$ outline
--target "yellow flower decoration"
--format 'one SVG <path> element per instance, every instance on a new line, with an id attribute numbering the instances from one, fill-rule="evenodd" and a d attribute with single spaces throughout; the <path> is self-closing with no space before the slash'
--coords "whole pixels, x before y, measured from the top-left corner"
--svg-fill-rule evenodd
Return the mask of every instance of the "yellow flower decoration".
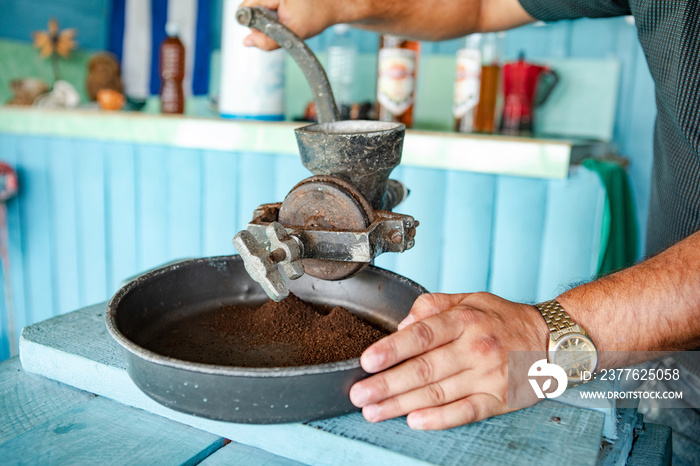
<path id="1" fill-rule="evenodd" d="M 57 53 L 62 57 L 67 58 L 71 51 L 75 49 L 77 45 L 74 39 L 76 33 L 75 29 L 66 29 L 60 32 L 58 23 L 55 19 L 51 19 L 48 24 L 48 31 L 37 31 L 33 33 L 34 45 L 38 49 L 41 56 L 47 58 Z"/>

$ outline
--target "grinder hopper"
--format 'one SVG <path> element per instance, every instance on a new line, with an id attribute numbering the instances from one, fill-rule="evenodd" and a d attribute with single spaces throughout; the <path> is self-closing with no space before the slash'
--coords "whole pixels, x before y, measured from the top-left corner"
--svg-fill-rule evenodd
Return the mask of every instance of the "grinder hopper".
<path id="1" fill-rule="evenodd" d="M 347 278 L 359 272 L 378 255 L 384 252 L 400 252 L 413 247 L 417 222 L 410 216 L 390 212 L 409 194 L 401 182 L 389 179 L 390 172 L 400 163 L 405 129 L 402 123 L 370 121 L 339 121 L 339 115 L 327 77 L 316 57 L 301 39 L 277 21 L 275 13 L 259 7 L 238 9 L 237 18 L 240 23 L 263 32 L 288 51 L 301 68 L 311 88 L 319 123 L 295 129 L 302 163 L 315 175 L 298 183 L 287 195 L 283 202 L 262 205 L 255 211 L 253 219 L 246 229 L 236 234 L 233 242 L 245 263 L 246 271 L 260 284 L 272 300 L 279 301 L 289 294 L 288 288 L 278 265 L 290 279 L 297 279 L 305 273 L 317 278 L 335 280 Z"/>

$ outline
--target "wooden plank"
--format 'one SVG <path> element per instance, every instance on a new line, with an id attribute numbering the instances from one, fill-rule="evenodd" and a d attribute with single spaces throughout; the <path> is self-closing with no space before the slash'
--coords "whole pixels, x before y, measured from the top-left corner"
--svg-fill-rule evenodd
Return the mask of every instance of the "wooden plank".
<path id="1" fill-rule="evenodd" d="M 139 146 L 136 156 L 137 169 L 137 184 L 136 199 L 140 201 L 137 205 L 137 257 L 139 270 L 146 270 L 157 266 L 168 261 L 167 241 L 168 235 L 167 227 L 168 223 L 167 213 L 167 182 L 168 148 L 160 146 L 145 146 Z"/>
<path id="2" fill-rule="evenodd" d="M 132 408 L 124 406 L 102 397 L 96 397 L 49 420 L 0 445 L 0 456 L 6 464 L 19 464 L 25 461 L 35 464 L 102 464 L 151 464 L 155 465 L 188 464 L 194 465 L 221 447 L 224 441 L 221 437 Z"/>
<path id="3" fill-rule="evenodd" d="M 443 431 L 415 431 L 406 427 L 405 418 L 395 419 L 376 424 L 369 424 L 357 414 L 309 423 L 313 427 L 352 438 L 360 438 L 367 442 L 432 464 L 451 465 L 478 464 L 513 464 L 524 465 L 561 464 L 595 464 L 600 443 L 600 432 L 604 416 L 600 413 L 591 417 L 592 411 L 567 406 L 547 400 L 531 408 L 488 419 L 474 424 Z M 570 435 L 575 435 L 576 441 L 572 443 Z M 390 431 L 401 435 L 386 435 Z M 584 428 L 579 432 L 576 426 Z"/>
<path id="4" fill-rule="evenodd" d="M 104 300 L 107 295 L 106 271 L 107 266 L 105 254 L 106 249 L 105 238 L 105 188 L 104 145 L 101 141 L 79 140 L 75 142 L 75 167 L 79 181 L 76 186 L 76 208 L 77 220 L 76 231 L 78 248 L 79 295 L 81 306 Z"/>
<path id="5" fill-rule="evenodd" d="M 412 167 L 404 167 L 402 173 L 402 181 L 412 192 L 403 204 L 396 209 L 398 212 L 413 216 L 420 224 L 417 231 L 416 244 L 411 250 L 396 255 L 396 271 L 422 285 L 429 290 L 434 290 L 438 288 L 440 281 L 440 257 L 439 252 L 442 246 L 443 235 L 442 224 L 445 206 L 445 189 L 446 171 L 442 170 L 419 169 Z"/>
<path id="6" fill-rule="evenodd" d="M 216 151 L 203 151 L 202 188 L 202 209 L 203 213 L 202 224 L 203 245 L 202 250 L 204 256 L 209 256 L 233 254 L 235 250 L 231 242 L 236 231 L 237 213 L 237 191 L 239 182 L 238 165 L 238 154 L 232 152 Z"/>
<path id="7" fill-rule="evenodd" d="M 574 283 L 591 280 L 597 274 L 601 243 L 602 218 L 606 200 L 605 191 L 596 173 L 582 167 L 573 170 L 569 180 L 549 180 L 546 203 L 546 212 L 541 231 L 543 245 L 539 262 L 541 264 L 535 300 L 551 299 L 564 291 Z"/>
<path id="8" fill-rule="evenodd" d="M 27 319 L 25 303 L 23 249 L 24 238 L 22 234 L 20 210 L 21 206 L 19 195 L 7 201 L 7 222 L 9 242 L 8 247 L 8 256 L 10 260 L 10 277 L 11 287 L 14 304 L 14 319 L 15 323 L 13 335 L 9 335 L 9 329 L 2 327 L 2 343 L 0 343 L 0 360 L 17 354 L 10 354 L 10 339 L 13 340 L 13 347 L 16 351 L 20 329 L 31 322 Z M 0 133 L 0 146 L 2 150 L 2 159 L 17 171 L 18 167 L 18 145 L 16 137 Z M 3 286 L 3 298 L 0 304 L 1 313 L 6 322 L 8 315 L 7 304 Z M 0 269 L 0 274 L 5 282 L 4 272 Z M 20 183 L 20 193 L 23 188 Z"/>
<path id="9" fill-rule="evenodd" d="M 547 195 L 547 183 L 543 181 L 512 177 L 501 177 L 497 180 L 491 263 L 488 290 L 507 299 L 518 301 L 532 301 L 535 297 L 540 266 L 540 257 L 542 246 L 542 226 L 544 219 L 544 208 Z"/>
<path id="10" fill-rule="evenodd" d="M 79 181 L 78 172 L 74 162 L 75 151 L 75 140 L 52 138 L 48 140 L 49 150 L 52 155 L 47 161 L 51 191 L 52 227 L 52 252 L 53 259 L 51 263 L 54 288 L 54 300 L 56 307 L 56 313 L 64 313 L 80 307 L 79 288 L 81 283 L 78 267 L 78 240 L 76 236 L 77 228 L 77 209 L 76 192 Z"/>
<path id="11" fill-rule="evenodd" d="M 571 443 L 570 439 L 576 437 L 576 446 L 572 446 L 571 462 L 579 464 L 595 464 L 604 417 L 600 412 L 570 407 L 548 401 L 530 409 L 444 432 L 431 433 L 411 431 L 402 419 L 370 425 L 357 414 L 307 424 L 248 425 L 218 422 L 191 416 L 170 410 L 157 403 L 138 390 L 126 374 L 119 350 L 104 329 L 104 304 L 87 308 L 26 328 L 21 343 L 21 359 L 25 370 L 57 380 L 169 418 L 266 451 L 302 462 L 318 464 L 422 464 L 426 461 L 465 461 L 474 457 L 484 464 L 503 464 L 500 455 L 506 455 L 519 463 L 528 455 L 516 456 L 521 446 L 534 455 L 530 464 L 545 464 L 561 461 L 561 445 Z M 556 416 L 572 422 L 552 422 L 551 417 Z M 482 450 L 490 451 L 488 455 L 481 455 Z"/>
<path id="12" fill-rule="evenodd" d="M 24 277 L 25 311 L 26 322 L 38 322 L 54 315 L 53 282 L 50 263 L 53 259 L 51 243 L 51 228 L 50 191 L 48 174 L 46 168 L 48 155 L 46 138 L 20 138 L 18 142 L 18 172 L 21 195 L 19 199 L 19 217 L 24 238 L 22 255 Z"/>
<path id="13" fill-rule="evenodd" d="M 23 371 L 18 358 L 14 358 L 0 363 L 0 445 L 4 444 L 23 433 L 43 424 L 49 420 L 54 419 L 67 411 L 94 398 L 93 394 Z"/>
<path id="14" fill-rule="evenodd" d="M 672 436 L 670 427 L 651 423 L 644 423 L 644 429 L 640 431 L 636 439 L 627 462 L 627 466 L 635 466 L 672 465 Z"/>
<path id="15" fill-rule="evenodd" d="M 252 218 L 254 210 L 261 204 L 280 201 L 275 196 L 276 178 L 274 168 L 275 155 L 247 152 L 238 154 L 239 162 L 237 200 L 236 208 L 237 212 L 237 222 L 235 232 L 245 228 Z"/>
<path id="16" fill-rule="evenodd" d="M 282 202 L 287 195 L 297 183 L 313 175 L 308 169 L 303 166 L 300 157 L 295 158 L 274 156 L 274 174 L 276 182 L 274 188 L 274 197 L 278 202 Z"/>
<path id="17" fill-rule="evenodd" d="M 475 174 L 456 172 L 447 172 L 444 219 L 442 228 L 443 236 L 440 282 L 438 291 L 452 293 L 483 291 L 487 290 L 490 258 L 493 216 L 494 211 L 495 177 L 490 175 Z"/>
<path id="18" fill-rule="evenodd" d="M 167 239 L 168 249 L 167 253 L 169 259 L 201 257 L 202 235 L 202 163 L 200 151 L 189 149 L 171 148 L 167 157 L 167 164 L 165 168 L 167 176 Z"/>
<path id="19" fill-rule="evenodd" d="M 135 147 L 131 144 L 115 142 L 104 143 L 106 169 L 105 190 L 106 214 L 106 251 L 107 265 L 106 276 L 108 293 L 114 293 L 124 279 L 133 275 L 139 271 L 137 261 L 136 214 L 137 210 L 135 166 Z"/>
<path id="20" fill-rule="evenodd" d="M 236 442 L 232 442 L 210 455 L 199 464 L 202 466 L 218 466 L 241 465 L 252 465 L 301 466 L 303 463 L 281 457 L 257 448 L 252 447 Z"/>

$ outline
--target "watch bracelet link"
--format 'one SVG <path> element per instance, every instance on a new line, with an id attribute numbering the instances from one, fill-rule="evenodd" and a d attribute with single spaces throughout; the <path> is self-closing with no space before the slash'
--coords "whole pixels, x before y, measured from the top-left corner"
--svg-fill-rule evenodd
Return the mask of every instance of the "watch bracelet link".
<path id="1" fill-rule="evenodd" d="M 556 332 L 560 334 L 577 329 L 578 325 L 573 322 L 558 301 L 553 299 L 536 304 L 535 305 L 544 318 L 550 332 Z"/>

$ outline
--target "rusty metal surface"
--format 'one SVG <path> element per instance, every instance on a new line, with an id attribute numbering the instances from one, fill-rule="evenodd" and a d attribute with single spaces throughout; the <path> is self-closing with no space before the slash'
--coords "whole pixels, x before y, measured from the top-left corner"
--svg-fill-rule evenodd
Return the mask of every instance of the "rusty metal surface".
<path id="1" fill-rule="evenodd" d="M 292 189 L 283 202 L 279 214 L 279 220 L 284 226 L 297 230 L 316 230 L 361 231 L 367 228 L 374 220 L 374 210 L 362 194 L 351 184 L 337 177 L 331 176 L 314 176 L 304 180 Z M 302 262 L 306 273 L 318 278 L 333 280 L 343 279 L 354 275 L 366 266 L 366 262 L 339 262 L 332 257 L 323 257 L 330 260 L 324 260 L 305 258 Z M 328 241 L 311 245 L 310 250 L 326 251 L 328 256 L 334 251 L 339 251 L 338 245 Z"/>
<path id="2" fill-rule="evenodd" d="M 370 121 L 342 121 L 333 123 L 309 125 L 295 130 L 298 145 L 303 165 L 315 175 L 332 175 L 344 178 L 360 190 L 376 210 L 382 208 L 387 187 L 387 181 L 392 170 L 400 164 L 406 127 L 401 123 Z"/>

